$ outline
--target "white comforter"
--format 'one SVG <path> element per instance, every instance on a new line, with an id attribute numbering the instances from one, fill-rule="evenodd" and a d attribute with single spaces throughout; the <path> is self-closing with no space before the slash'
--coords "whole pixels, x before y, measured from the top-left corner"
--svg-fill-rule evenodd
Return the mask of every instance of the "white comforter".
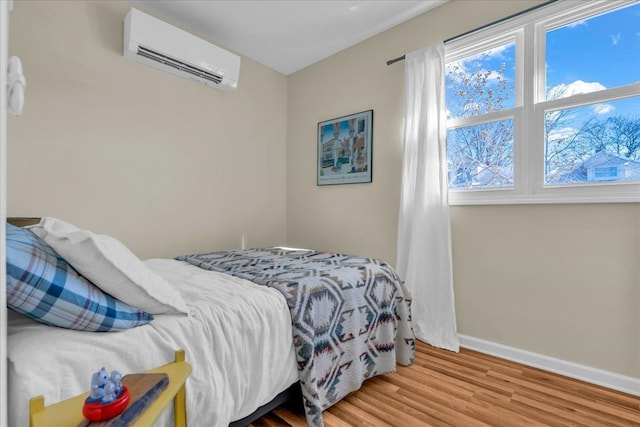
<path id="1" fill-rule="evenodd" d="M 189 426 L 226 426 L 232 421 L 243 418 L 298 380 L 292 340 L 291 318 L 285 299 L 276 289 L 256 285 L 245 280 L 206 270 L 176 260 L 156 259 L 145 261 L 146 265 L 175 286 L 189 307 L 189 315 L 159 315 L 148 325 L 121 332 L 109 333 L 83 332 L 45 326 L 10 311 L 8 326 L 8 346 L 9 426 L 28 427 L 28 402 L 31 397 L 43 394 L 46 406 L 88 390 L 92 373 L 104 365 L 109 371 L 118 370 L 123 374 L 140 372 L 171 362 L 176 349 L 183 348 L 193 369 L 187 383 L 187 413 Z M 158 425 L 172 425 L 172 409 L 164 413 Z"/>

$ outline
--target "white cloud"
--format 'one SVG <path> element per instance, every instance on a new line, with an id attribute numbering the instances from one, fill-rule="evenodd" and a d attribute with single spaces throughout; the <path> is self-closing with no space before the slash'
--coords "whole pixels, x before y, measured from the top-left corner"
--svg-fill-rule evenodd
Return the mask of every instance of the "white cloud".
<path id="1" fill-rule="evenodd" d="M 509 49 L 513 49 L 513 44 L 512 43 L 499 46 L 485 52 L 486 53 L 488 54 L 488 57 L 493 58 L 504 58 L 504 52 Z"/>
<path id="2" fill-rule="evenodd" d="M 619 42 L 621 37 L 621 33 L 619 31 L 616 35 L 610 35 L 612 43 L 615 47 Z"/>
<path id="3" fill-rule="evenodd" d="M 605 86 L 598 82 L 585 82 L 581 80 L 577 80 L 568 84 L 562 84 L 552 87 L 548 92 L 547 99 L 554 99 L 563 98 L 575 95 L 594 92 L 606 89 Z"/>
<path id="4" fill-rule="evenodd" d="M 600 103 L 602 104 L 597 104 L 593 106 L 594 113 L 598 115 L 604 115 L 610 113 L 616 109 L 613 105 L 605 103 Z"/>
<path id="5" fill-rule="evenodd" d="M 501 59 L 506 60 L 503 62 L 512 62 L 509 57 L 505 55 L 505 51 L 510 50 L 508 49 L 514 50 L 514 46 L 511 42 L 510 44 L 504 45 L 499 46 L 472 56 L 466 57 L 459 61 L 460 64 L 463 65 L 481 60 L 483 62 L 489 60 Z"/>
<path id="6" fill-rule="evenodd" d="M 487 61 L 496 60 L 496 59 L 501 60 L 510 67 L 515 61 L 509 56 L 505 55 L 505 51 L 509 50 L 514 51 L 514 46 L 513 42 L 508 44 L 499 46 L 461 59 L 447 64 L 449 66 L 456 66 L 467 75 L 479 73 L 485 73 L 488 71 L 485 67 Z M 493 80 L 497 78 L 497 70 L 492 70 L 489 80 Z M 474 69 L 472 72 L 472 68 L 479 65 L 483 68 L 479 69 Z"/>
<path id="7" fill-rule="evenodd" d="M 490 82 L 497 82 L 499 75 L 499 70 L 495 69 L 491 70 L 484 68 L 473 70 L 472 71 L 468 65 L 469 61 L 466 59 L 458 61 L 456 61 L 446 65 L 451 66 L 457 65 L 460 71 L 462 71 L 467 78 L 471 78 L 479 73 L 483 75 L 490 72 L 486 79 Z"/>
<path id="8" fill-rule="evenodd" d="M 582 94 L 594 92 L 605 89 L 605 86 L 598 82 L 585 82 L 581 80 L 577 80 L 567 85 L 561 84 L 550 89 L 547 95 L 547 99 L 556 99 L 563 98 L 578 94 Z M 592 106 L 594 114 L 601 115 L 609 114 L 616 109 L 613 105 L 606 103 L 600 103 Z"/>
<path id="9" fill-rule="evenodd" d="M 547 136 L 547 141 L 550 143 L 562 141 L 569 140 L 578 133 L 578 129 L 574 127 L 565 127 L 563 128 L 555 129 L 549 132 Z"/>
<path id="10" fill-rule="evenodd" d="M 576 21 L 571 23 L 566 26 L 569 28 L 574 28 L 578 26 L 588 26 L 587 21 L 585 20 L 579 20 L 581 21 Z"/>

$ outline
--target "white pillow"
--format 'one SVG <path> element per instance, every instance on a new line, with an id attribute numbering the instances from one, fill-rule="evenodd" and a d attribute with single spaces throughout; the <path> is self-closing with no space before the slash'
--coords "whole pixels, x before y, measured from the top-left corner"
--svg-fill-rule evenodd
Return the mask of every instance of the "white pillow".
<path id="1" fill-rule="evenodd" d="M 123 302 L 152 314 L 177 313 L 187 313 L 188 309 L 179 293 L 164 279 L 144 265 L 128 248 L 115 238 L 105 235 L 99 235 L 86 230 L 82 230 L 73 225 L 52 217 L 44 217 L 39 224 L 29 227 L 31 231 L 46 242 L 63 258 L 81 274 L 105 292 Z"/>

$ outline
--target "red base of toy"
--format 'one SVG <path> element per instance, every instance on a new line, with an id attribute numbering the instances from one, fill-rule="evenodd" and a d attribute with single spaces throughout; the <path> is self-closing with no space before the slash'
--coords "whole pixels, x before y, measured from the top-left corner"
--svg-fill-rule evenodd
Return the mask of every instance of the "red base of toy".
<path id="1" fill-rule="evenodd" d="M 114 417 L 120 414 L 127 406 L 130 400 L 130 394 L 126 386 L 123 385 L 121 395 L 112 402 L 103 405 L 100 401 L 92 402 L 85 401 L 83 407 L 83 416 L 90 421 L 103 421 Z"/>

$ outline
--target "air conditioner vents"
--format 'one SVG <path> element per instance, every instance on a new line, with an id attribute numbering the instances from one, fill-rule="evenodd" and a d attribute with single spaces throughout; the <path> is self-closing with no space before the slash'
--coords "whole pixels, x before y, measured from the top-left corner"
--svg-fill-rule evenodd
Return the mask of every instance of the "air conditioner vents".
<path id="1" fill-rule="evenodd" d="M 240 65 L 240 57 L 216 46 L 211 43 L 181 29 L 140 11 L 132 8 L 125 18 L 124 27 L 123 50 L 124 56 L 161 70 L 174 74 L 180 77 L 198 82 L 208 86 L 223 90 L 236 90 L 238 82 Z"/>
<path id="2" fill-rule="evenodd" d="M 200 78 L 208 80 L 216 84 L 221 83 L 222 77 L 197 68 L 183 62 L 141 46 L 139 46 L 138 49 L 137 54 L 144 57 L 166 65 Z"/>

